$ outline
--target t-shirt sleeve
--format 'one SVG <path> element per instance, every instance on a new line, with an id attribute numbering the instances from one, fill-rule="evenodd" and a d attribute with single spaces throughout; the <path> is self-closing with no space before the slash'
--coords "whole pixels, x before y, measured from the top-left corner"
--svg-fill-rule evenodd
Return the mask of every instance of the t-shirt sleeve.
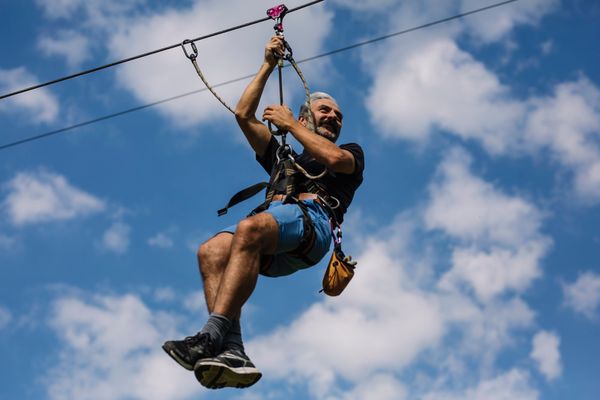
<path id="1" fill-rule="evenodd" d="M 354 157 L 355 161 L 355 169 L 353 175 L 357 176 L 361 176 L 364 170 L 364 154 L 363 150 L 359 144 L 355 143 L 349 143 L 347 144 L 340 145 L 341 149 L 349 151 Z"/>
<path id="2" fill-rule="evenodd" d="M 265 170 L 269 174 L 271 174 L 272 169 L 276 161 L 276 154 L 279 144 L 273 135 L 270 141 L 265 152 L 262 157 L 256 154 L 256 159 L 259 163 Z"/>

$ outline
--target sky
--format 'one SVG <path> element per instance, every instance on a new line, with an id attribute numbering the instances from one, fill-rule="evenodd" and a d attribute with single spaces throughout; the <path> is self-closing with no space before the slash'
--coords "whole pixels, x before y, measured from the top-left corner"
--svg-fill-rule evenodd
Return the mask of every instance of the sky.
<path id="1" fill-rule="evenodd" d="M 310 89 L 332 93 L 345 115 L 340 143 L 359 142 L 365 151 L 365 180 L 357 193 L 344 222 L 344 249 L 358 261 L 355 277 L 341 297 L 329 298 L 319 292 L 325 262 L 287 278 L 261 278 L 243 312 L 242 323 L 247 352 L 264 375 L 251 389 L 209 391 L 162 352 L 161 343 L 198 332 L 207 317 L 195 255 L 198 245 L 245 215 L 260 199 L 252 199 L 219 218 L 216 213 L 237 190 L 266 178 L 230 113 L 206 90 L 180 48 L 0 100 L 0 145 L 196 91 L 183 97 L 0 151 L 0 351 L 3 357 L 0 378 L 0 399 L 225 399 L 410 400 L 597 399 L 600 364 L 600 58 L 600 4 L 592 0 L 521 0 L 490 10 L 300 64 Z M 273 2 L 234 0 L 108 0 L 0 1 L 0 90 L 3 94 L 263 17 Z M 285 35 L 299 60 L 493 4 L 491 0 L 329 0 L 285 16 Z M 198 61 L 209 82 L 215 84 L 256 73 L 274 24 L 264 23 L 198 42 Z M 291 69 L 284 70 L 284 100 L 296 111 L 303 100 L 303 86 Z M 216 88 L 226 102 L 234 106 L 248 79 Z M 265 91 L 260 107 L 279 102 L 275 75 Z M 289 9 L 305 3 L 296 0 L 285 2 Z"/>

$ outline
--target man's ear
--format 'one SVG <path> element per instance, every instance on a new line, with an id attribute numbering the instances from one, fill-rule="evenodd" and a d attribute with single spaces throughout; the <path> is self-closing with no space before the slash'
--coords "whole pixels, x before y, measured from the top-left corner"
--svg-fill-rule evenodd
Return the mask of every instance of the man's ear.
<path id="1" fill-rule="evenodd" d="M 302 115 L 298 117 L 298 121 L 305 127 L 307 127 L 308 122 L 306 118 Z"/>

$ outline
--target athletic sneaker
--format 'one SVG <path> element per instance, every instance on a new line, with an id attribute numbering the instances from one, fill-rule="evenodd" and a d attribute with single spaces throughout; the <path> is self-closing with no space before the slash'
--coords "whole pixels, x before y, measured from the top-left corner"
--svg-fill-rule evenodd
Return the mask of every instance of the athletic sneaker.
<path id="1" fill-rule="evenodd" d="M 194 369 L 197 380 L 204 386 L 211 389 L 215 389 L 227 387 L 240 388 L 244 388 L 252 386 L 262 377 L 262 373 L 258 370 L 243 351 L 229 349 L 223 352 L 217 356 L 212 358 L 205 358 L 197 361 Z"/>
<path id="2" fill-rule="evenodd" d="M 189 370 L 193 370 L 196 362 L 200 359 L 205 358 L 214 357 L 216 352 L 214 344 L 212 339 L 208 333 L 197 333 L 196 335 L 187 337 L 185 339 L 177 341 L 168 341 L 164 343 L 162 347 L 166 353 L 170 356 L 179 364 L 183 367 Z"/>

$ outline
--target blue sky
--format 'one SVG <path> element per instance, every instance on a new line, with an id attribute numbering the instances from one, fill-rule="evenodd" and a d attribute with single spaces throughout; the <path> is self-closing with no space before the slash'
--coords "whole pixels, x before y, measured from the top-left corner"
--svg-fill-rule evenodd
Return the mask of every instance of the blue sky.
<path id="1" fill-rule="evenodd" d="M 161 342 L 197 332 L 206 318 L 194 252 L 199 243 L 243 216 L 257 200 L 238 206 L 219 219 L 216 213 L 238 189 L 265 178 L 230 114 L 206 91 L 50 137 L 0 151 L 0 347 L 3 358 L 0 391 L 1 399 L 394 399 L 595 399 L 600 388 L 594 372 L 600 370 L 600 232 L 600 65 L 598 51 L 600 5 L 591 0 L 523 0 L 475 15 L 300 65 L 311 88 L 333 93 L 346 116 L 340 142 L 360 142 L 366 155 L 365 179 L 345 220 L 345 249 L 359 261 L 356 277 L 341 298 L 327 298 L 318 293 L 324 265 L 283 279 L 262 279 L 244 311 L 243 324 L 247 351 L 265 376 L 250 390 L 207 391 L 162 353 Z M 0 93 L 5 93 L 262 17 L 274 3 L 262 1 L 129 1 L 2 1 Z M 0 101 L 0 145 L 203 88 L 191 65 L 179 48 Z M 297 60 L 494 3 L 481 0 L 329 0 L 285 17 L 286 36 Z M 265 23 L 198 43 L 199 61 L 210 82 L 217 83 L 251 74 L 258 69 L 273 24 Z M 285 98 L 295 110 L 303 99 L 302 85 L 290 70 L 285 73 Z M 248 80 L 218 88 L 227 103 L 234 104 Z M 270 80 L 261 107 L 278 101 L 276 79 Z M 286 2 L 290 8 L 304 3 Z"/>

